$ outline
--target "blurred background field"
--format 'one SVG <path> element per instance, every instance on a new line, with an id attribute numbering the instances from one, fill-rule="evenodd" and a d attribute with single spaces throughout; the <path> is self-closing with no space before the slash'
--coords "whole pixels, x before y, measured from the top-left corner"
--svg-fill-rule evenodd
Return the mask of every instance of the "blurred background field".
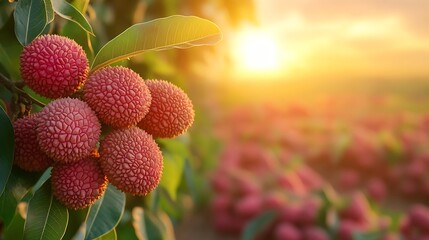
<path id="1" fill-rule="evenodd" d="M 186 1 L 136 2 L 136 13 L 145 13 L 143 19 L 172 14 L 190 14 L 208 18 L 219 25 L 224 35 L 223 41 L 216 46 L 143 55 L 128 62 L 145 78 L 166 78 L 182 86 L 190 95 L 196 108 L 196 121 L 189 134 L 177 140 L 190 146 L 189 169 L 185 167 L 175 204 L 161 204 L 162 211 L 167 213 L 172 221 L 177 239 L 371 239 L 424 239 L 429 237 L 429 211 L 427 207 L 429 196 L 429 71 L 429 33 L 425 25 L 429 4 L 424 1 L 361 2 L 355 1 L 340 3 L 336 1 Z M 119 27 L 126 18 L 116 19 L 114 25 Z M 122 4 L 116 3 L 112 9 L 117 13 L 123 11 L 116 7 Z M 118 234 L 125 234 L 119 225 Z"/>
<path id="2" fill-rule="evenodd" d="M 254 1 L 252 14 L 242 18 L 239 24 L 220 24 L 225 34 L 223 42 L 204 58 L 205 66 L 195 65 L 195 82 L 189 86 L 200 109 L 200 117 L 191 133 L 192 145 L 198 153 L 201 133 L 218 147 L 209 153 L 196 158 L 197 174 L 201 174 L 210 188 L 203 188 L 207 199 L 177 226 L 178 239 L 424 239 L 428 238 L 429 158 L 429 73 L 426 69 L 429 59 L 429 31 L 421 25 L 427 17 L 421 10 L 429 8 L 425 1 L 366 2 L 356 1 L 341 3 L 334 1 Z M 207 222 L 213 228 L 207 231 Z"/>

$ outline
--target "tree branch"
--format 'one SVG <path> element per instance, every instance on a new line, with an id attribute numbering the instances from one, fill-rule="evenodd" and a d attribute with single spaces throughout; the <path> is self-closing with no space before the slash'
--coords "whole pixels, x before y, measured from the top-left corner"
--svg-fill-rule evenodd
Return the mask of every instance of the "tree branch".
<path id="1" fill-rule="evenodd" d="M 16 86 L 18 85 L 21 87 L 25 86 L 24 85 L 22 81 L 14 82 L 8 79 L 7 77 L 0 73 L 0 83 L 7 88 L 10 92 L 18 94 L 19 96 L 28 100 L 35 104 L 40 106 L 44 108 L 45 104 L 34 98 L 27 93 L 22 89 Z"/>

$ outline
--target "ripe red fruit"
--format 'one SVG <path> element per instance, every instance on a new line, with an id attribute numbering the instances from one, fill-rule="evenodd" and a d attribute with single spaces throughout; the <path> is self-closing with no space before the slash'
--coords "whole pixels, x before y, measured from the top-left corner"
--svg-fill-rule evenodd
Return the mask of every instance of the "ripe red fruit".
<path id="1" fill-rule="evenodd" d="M 68 163 L 78 161 L 90 155 L 92 150 L 95 148 L 99 138 L 101 127 L 99 122 L 95 114 L 87 104 L 81 100 L 68 98 L 62 98 L 51 102 L 43 108 L 37 119 L 37 133 L 39 146 L 45 153 L 55 161 L 62 163 Z"/>
<path id="2" fill-rule="evenodd" d="M 299 217 L 299 213 L 300 209 L 298 205 L 291 203 L 283 206 L 280 210 L 280 219 L 285 222 L 296 223 L 298 222 Z"/>
<path id="3" fill-rule="evenodd" d="M 320 202 L 319 202 L 315 200 L 308 200 L 301 205 L 298 213 L 298 217 L 297 222 L 302 226 L 309 226 L 314 224 L 316 220 L 319 210 Z"/>
<path id="4" fill-rule="evenodd" d="M 297 173 L 306 188 L 311 189 L 317 189 L 323 186 L 323 181 L 322 179 L 314 170 L 307 166 L 303 165 L 297 171 Z"/>
<path id="5" fill-rule="evenodd" d="M 296 172 L 285 172 L 278 176 L 277 177 L 277 182 L 281 188 L 287 191 L 289 191 L 300 196 L 303 196 L 308 192 L 305 185 L 304 185 L 302 181 L 299 177 Z"/>
<path id="6" fill-rule="evenodd" d="M 166 81 L 158 80 L 148 80 L 144 82 L 149 88 L 152 98 L 150 109 L 147 114 L 138 125 L 141 128 L 155 137 L 168 138 L 173 138 L 185 132 L 192 124 L 194 120 L 194 112 L 192 103 L 186 93 L 176 86 Z"/>
<path id="7" fill-rule="evenodd" d="M 58 164 L 53 167 L 52 172 L 52 177 L 51 181 L 53 193 L 57 200 L 69 208 L 80 209 L 84 208 L 92 204 L 101 197 L 105 190 L 107 185 L 107 179 L 100 168 L 95 157 L 88 157 L 80 161 L 67 164 Z"/>
<path id="8" fill-rule="evenodd" d="M 214 226 L 217 231 L 224 233 L 233 233 L 237 232 L 237 229 L 235 225 L 235 220 L 231 215 L 227 213 L 222 212 L 214 215 Z"/>
<path id="9" fill-rule="evenodd" d="M 224 194 L 219 194 L 217 195 L 216 195 L 212 202 L 212 205 L 214 213 L 216 213 L 228 211 L 231 205 L 231 200 L 229 196 Z"/>
<path id="10" fill-rule="evenodd" d="M 149 89 L 146 85 L 141 77 L 135 72 L 128 68 L 122 67 L 108 67 L 100 70 L 91 75 L 84 86 L 83 97 L 88 104 L 96 113 L 100 120 L 108 125 L 119 128 L 135 125 L 148 113 L 151 102 L 151 95 Z"/>
<path id="11" fill-rule="evenodd" d="M 66 37 L 55 35 L 42 35 L 35 39 L 29 44 L 25 46 L 20 58 L 20 62 L 21 75 L 26 84 L 37 93 L 48 98 L 57 98 L 69 96 L 77 91 L 83 84 L 86 79 L 89 68 L 88 61 L 86 55 L 81 46 L 74 41 Z"/>
<path id="12" fill-rule="evenodd" d="M 30 115 L 30 116 L 16 120 L 13 124 L 14 132 L 14 139 L 15 143 L 14 152 L 14 163 L 24 170 L 27 171 L 42 171 L 46 169 L 50 166 L 52 161 L 40 148 L 37 141 L 37 137 L 36 126 L 37 124 L 35 119 L 38 115 Z"/>
<path id="13" fill-rule="evenodd" d="M 358 222 L 359 223 L 365 223 L 369 220 L 367 215 L 370 207 L 366 199 L 363 194 L 358 193 L 353 195 L 351 200 L 348 206 L 340 212 L 340 215 L 342 219 L 346 219 Z"/>
<path id="14" fill-rule="evenodd" d="M 118 129 L 106 135 L 104 139 L 100 144 L 100 163 L 103 170 L 110 182 L 120 190 L 135 195 L 146 195 L 157 187 L 161 178 L 163 165 L 162 153 L 151 135 L 136 127 L 126 129 Z"/>
<path id="15" fill-rule="evenodd" d="M 364 230 L 364 228 L 362 224 L 355 222 L 351 220 L 342 220 L 340 223 L 340 225 L 338 231 L 338 239 L 343 240 L 353 240 L 353 235 L 355 232 L 359 232 L 363 230 Z"/>
<path id="16" fill-rule="evenodd" d="M 375 178 L 373 179 L 371 179 L 368 183 L 368 193 L 370 197 L 377 201 L 381 201 L 385 198 L 387 189 L 386 188 L 385 184 L 381 179 Z"/>
<path id="17" fill-rule="evenodd" d="M 250 177 L 248 176 L 242 175 L 244 176 L 239 176 L 236 180 L 236 190 L 237 194 L 241 196 L 254 195 L 261 195 L 262 190 L 261 187 L 260 183 L 259 183 Z"/>
<path id="18" fill-rule="evenodd" d="M 263 204 L 266 209 L 281 209 L 282 207 L 285 203 L 286 202 L 284 194 L 283 194 L 280 192 L 271 192 L 266 195 L 266 196 Z"/>
<path id="19" fill-rule="evenodd" d="M 429 232 L 429 208 L 423 205 L 417 204 L 410 208 L 408 215 L 409 215 L 410 224 L 416 226 L 421 229 Z"/>
<path id="20" fill-rule="evenodd" d="M 338 183 L 342 189 L 346 190 L 350 190 L 351 189 L 356 188 L 360 181 L 360 177 L 357 171 L 345 169 L 341 171 L 339 176 Z"/>
<path id="21" fill-rule="evenodd" d="M 249 195 L 242 198 L 238 201 L 236 203 L 235 208 L 234 208 L 236 213 L 240 216 L 245 217 L 251 217 L 255 216 L 261 212 L 262 208 L 262 199 L 260 195 Z"/>
<path id="22" fill-rule="evenodd" d="M 300 240 L 301 238 L 301 234 L 299 230 L 296 227 L 289 223 L 280 223 L 278 226 L 277 224 L 274 234 L 276 240 Z"/>
<path id="23" fill-rule="evenodd" d="M 225 193 L 229 192 L 231 184 L 229 178 L 221 173 L 217 173 L 212 177 L 211 182 L 212 187 L 216 193 Z"/>
<path id="24" fill-rule="evenodd" d="M 308 227 L 304 228 L 303 233 L 303 240 L 327 240 L 329 239 L 327 234 L 323 229 L 316 227 L 310 226 L 312 227 Z"/>

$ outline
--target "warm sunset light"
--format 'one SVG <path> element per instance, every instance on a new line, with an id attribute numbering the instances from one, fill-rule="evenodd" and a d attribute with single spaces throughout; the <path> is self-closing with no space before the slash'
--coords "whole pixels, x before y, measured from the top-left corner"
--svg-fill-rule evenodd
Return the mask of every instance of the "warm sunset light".
<path id="1" fill-rule="evenodd" d="M 239 34 L 233 47 L 235 56 L 236 63 L 240 69 L 249 72 L 272 72 L 277 70 L 280 66 L 280 50 L 278 45 L 276 41 L 272 36 L 265 32 L 253 30 L 254 31 L 246 31 Z"/>

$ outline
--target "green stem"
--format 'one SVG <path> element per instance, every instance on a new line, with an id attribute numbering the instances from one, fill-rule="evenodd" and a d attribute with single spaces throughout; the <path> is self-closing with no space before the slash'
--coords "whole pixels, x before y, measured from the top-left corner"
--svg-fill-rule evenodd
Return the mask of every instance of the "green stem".
<path id="1" fill-rule="evenodd" d="M 31 102 L 40 106 L 44 108 L 45 104 L 34 98 L 27 93 L 19 87 L 23 87 L 24 85 L 22 81 L 19 81 L 15 82 L 8 79 L 7 77 L 0 73 L 0 84 L 1 84 L 7 88 L 10 92 L 18 94 L 21 97 L 31 101 Z"/>

